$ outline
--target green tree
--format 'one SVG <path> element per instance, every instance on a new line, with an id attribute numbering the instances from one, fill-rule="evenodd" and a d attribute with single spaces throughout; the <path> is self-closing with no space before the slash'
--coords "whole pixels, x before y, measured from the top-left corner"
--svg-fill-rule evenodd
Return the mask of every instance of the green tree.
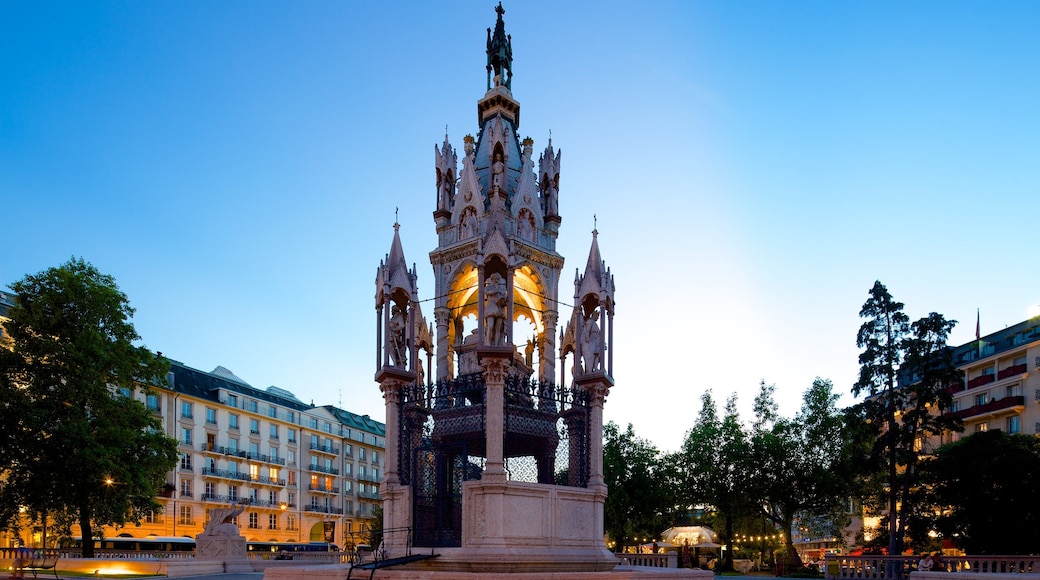
<path id="1" fill-rule="evenodd" d="M 1040 507 L 1035 500 L 1040 494 L 1040 439 L 1030 435 L 1009 434 L 997 430 L 977 433 L 940 447 L 931 460 L 926 460 L 922 467 L 922 480 L 928 484 L 929 512 L 941 514 L 933 521 L 938 532 L 969 554 L 1035 554 L 1040 543 Z"/>
<path id="2" fill-rule="evenodd" d="M 81 259 L 73 260 L 11 284 L 16 297 L 3 328 L 11 340 L 11 350 L 0 349 L 0 384 L 2 407 L 0 428 L 11 448 L 1 456 L 6 477 L 0 485 L 0 504 L 23 506 L 32 514 L 75 517 L 85 539 L 97 536 L 101 526 L 137 523 L 145 513 L 163 509 L 155 498 L 177 460 L 176 441 L 163 434 L 160 421 L 130 394 L 165 380 L 169 364 L 134 342 L 140 339 L 129 320 L 135 312 L 111 276 L 105 275 Z M 83 556 L 93 556 L 93 542 L 83 541 Z"/>
<path id="3" fill-rule="evenodd" d="M 690 503 L 711 506 L 717 513 L 717 520 L 721 525 L 721 535 L 727 546 L 721 570 L 732 570 L 733 544 L 737 523 L 754 511 L 750 497 L 748 481 L 753 467 L 750 460 L 750 444 L 736 410 L 736 396 L 732 395 L 727 401 L 724 417 L 720 419 L 711 392 L 707 390 L 702 397 L 702 408 L 694 425 L 687 433 L 676 463 L 681 466 L 679 485 L 683 496 Z"/>
<path id="4" fill-rule="evenodd" d="M 665 475 L 659 450 L 649 441 L 637 436 L 631 424 L 623 432 L 615 422 L 609 422 L 604 428 L 604 474 L 608 492 L 604 507 L 604 524 L 606 533 L 613 539 L 619 550 L 633 538 L 642 537 L 653 537 L 666 527 L 667 514 L 675 503 Z"/>
<path id="5" fill-rule="evenodd" d="M 915 498 L 917 467 L 924 452 L 923 442 L 929 437 L 947 430 L 960 428 L 958 420 L 943 412 L 952 402 L 947 386 L 960 379 L 961 373 L 954 366 L 946 341 L 956 321 L 948 321 L 941 314 L 933 313 L 911 324 L 903 309 L 903 303 L 895 301 L 882 283 L 876 281 L 860 312 L 860 317 L 867 319 L 861 326 L 857 335 L 857 346 L 863 349 L 859 357 L 860 375 L 852 390 L 854 395 L 867 394 L 864 406 L 868 421 L 883 427 L 875 448 L 876 455 L 884 458 L 887 475 L 886 489 L 887 501 L 888 550 L 890 554 L 902 553 L 908 526 L 917 512 Z"/>
<path id="6" fill-rule="evenodd" d="M 817 378 L 804 394 L 802 407 L 794 419 L 776 417 L 772 396 L 773 389 L 762 383 L 756 403 L 756 419 L 751 437 L 754 461 L 758 468 L 751 473 L 752 488 L 764 514 L 782 533 L 785 546 L 785 563 L 788 570 L 796 569 L 801 563 L 793 544 L 792 529 L 796 521 L 807 522 L 822 535 L 840 536 L 849 522 L 848 500 L 856 494 L 856 484 L 859 479 L 859 466 L 863 464 L 864 448 L 858 429 L 849 416 L 836 407 L 837 398 L 831 381 Z"/>

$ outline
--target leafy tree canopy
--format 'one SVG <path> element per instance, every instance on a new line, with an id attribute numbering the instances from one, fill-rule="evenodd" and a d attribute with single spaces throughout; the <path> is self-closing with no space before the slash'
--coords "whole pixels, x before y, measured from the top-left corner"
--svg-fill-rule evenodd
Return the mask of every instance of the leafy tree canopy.
<path id="1" fill-rule="evenodd" d="M 11 284 L 16 297 L 3 326 L 12 348 L 0 350 L 0 429 L 7 439 L 0 466 L 8 474 L 0 485 L 0 504 L 25 507 L 30 514 L 77 519 L 84 537 L 91 537 L 99 526 L 138 522 L 147 511 L 162 511 L 154 499 L 177 460 L 176 441 L 164 435 L 159 419 L 128 394 L 164 382 L 169 363 L 134 343 L 140 339 L 129 320 L 135 312 L 112 278 L 79 258 Z M 93 553 L 92 542 L 84 542 L 84 556 Z M 10 513 L 0 512 L 4 526 L 11 523 Z"/>
<path id="2" fill-rule="evenodd" d="M 934 521 L 937 531 L 970 554 L 1036 554 L 1040 544 L 1040 507 L 1035 500 L 1040 494 L 1040 439 L 1030 435 L 1008 434 L 997 430 L 973 434 L 939 448 L 933 459 L 924 463 L 922 478 L 928 484 L 928 512 L 941 514 Z"/>

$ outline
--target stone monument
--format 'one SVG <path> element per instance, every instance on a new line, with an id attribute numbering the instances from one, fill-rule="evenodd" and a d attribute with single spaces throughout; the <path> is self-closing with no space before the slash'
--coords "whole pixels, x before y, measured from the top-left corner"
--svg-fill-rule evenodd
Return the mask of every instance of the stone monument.
<path id="1" fill-rule="evenodd" d="M 246 509 L 244 505 L 233 504 L 228 508 L 215 508 L 210 511 L 210 520 L 202 533 L 196 536 L 196 548 L 195 559 L 202 561 L 233 561 L 246 559 L 246 538 L 240 534 L 239 528 L 234 522 L 236 517 Z"/>

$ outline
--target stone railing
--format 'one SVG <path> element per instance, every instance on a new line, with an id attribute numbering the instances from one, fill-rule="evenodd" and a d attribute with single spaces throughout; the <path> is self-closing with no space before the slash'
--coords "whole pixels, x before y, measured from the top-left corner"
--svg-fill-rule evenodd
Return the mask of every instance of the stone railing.
<path id="1" fill-rule="evenodd" d="M 864 579 L 885 580 L 897 578 L 905 578 L 912 572 L 922 575 L 945 577 L 947 573 L 990 574 L 1016 574 L 1021 573 L 1040 574 L 1040 556 L 944 556 L 937 560 L 931 572 L 916 572 L 917 566 L 920 556 L 906 556 L 891 558 L 884 556 L 839 556 L 827 555 L 825 563 L 825 576 L 828 580 L 837 579 Z"/>
<path id="2" fill-rule="evenodd" d="M 673 552 L 668 553 L 650 554 L 624 553 L 615 553 L 615 556 L 621 560 L 621 565 L 661 568 L 677 568 L 678 564 L 677 554 Z"/>

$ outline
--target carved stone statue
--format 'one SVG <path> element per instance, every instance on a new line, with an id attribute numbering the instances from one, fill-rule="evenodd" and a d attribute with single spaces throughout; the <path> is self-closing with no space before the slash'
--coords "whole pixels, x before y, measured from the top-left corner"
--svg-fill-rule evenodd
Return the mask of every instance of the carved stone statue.
<path id="1" fill-rule="evenodd" d="M 544 194 L 546 199 L 546 215 L 550 216 L 554 216 L 558 215 L 558 193 L 553 179 L 548 179 Z"/>
<path id="2" fill-rule="evenodd" d="M 405 368 L 406 362 L 406 342 L 405 331 L 407 324 L 402 308 L 398 305 L 393 305 L 392 314 L 389 325 L 390 354 L 393 366 L 400 368 Z"/>
<path id="3" fill-rule="evenodd" d="M 467 239 L 478 234 L 478 227 L 475 212 L 472 208 L 466 208 L 460 224 L 460 239 Z"/>
<path id="4" fill-rule="evenodd" d="M 581 344 L 584 369 L 586 373 L 598 370 L 602 367 L 601 334 L 599 326 L 596 320 L 596 311 L 594 311 L 585 322 L 583 326 Z"/>
<path id="5" fill-rule="evenodd" d="M 525 362 L 528 367 L 531 367 L 533 364 L 533 355 L 535 348 L 534 339 L 529 339 L 525 347 Z"/>
<path id="6" fill-rule="evenodd" d="M 201 536 L 240 536 L 239 528 L 233 523 L 235 518 L 245 510 L 245 505 L 233 504 L 230 508 L 215 508 L 210 511 L 211 518 Z"/>
<path id="7" fill-rule="evenodd" d="M 505 341 L 505 325 L 507 301 L 505 296 L 506 288 L 501 275 L 496 272 L 489 277 L 485 284 L 485 321 L 486 341 L 488 345 L 497 346 L 503 345 Z"/>
<path id="8" fill-rule="evenodd" d="M 495 150 L 494 157 L 491 167 L 493 176 L 492 179 L 492 190 L 496 190 L 504 192 L 506 191 L 505 175 L 505 164 L 501 151 Z"/>

